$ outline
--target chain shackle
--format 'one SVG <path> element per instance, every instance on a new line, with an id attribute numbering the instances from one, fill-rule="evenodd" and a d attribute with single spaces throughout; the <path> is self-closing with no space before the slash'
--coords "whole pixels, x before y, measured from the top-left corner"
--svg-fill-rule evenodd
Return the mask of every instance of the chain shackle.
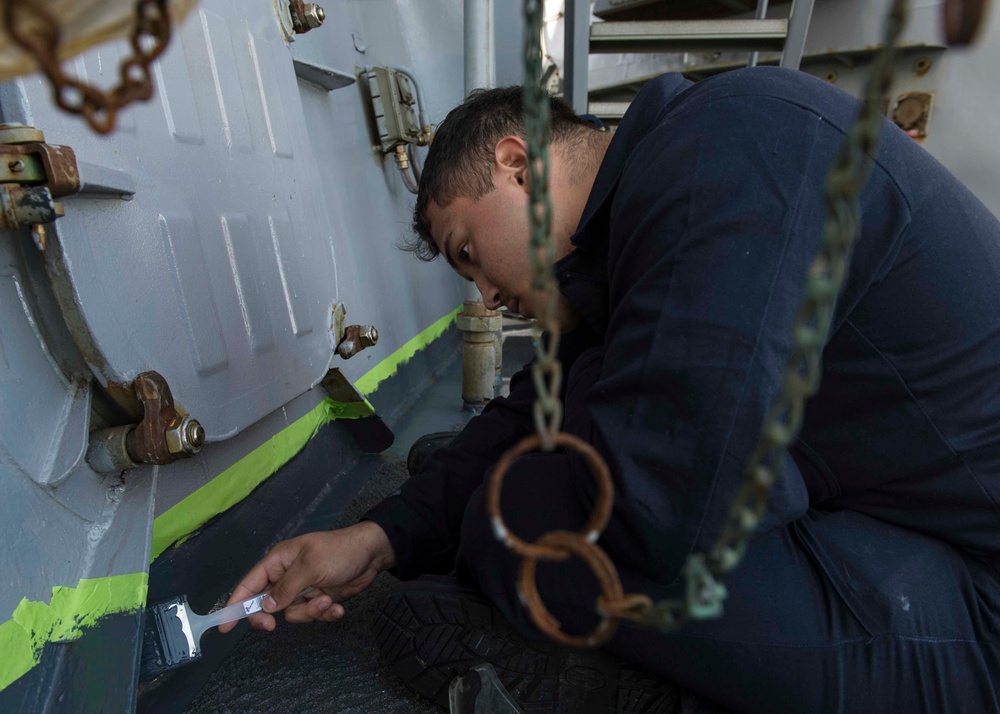
<path id="1" fill-rule="evenodd" d="M 594 648 L 605 644 L 617 632 L 618 620 L 606 612 L 599 612 L 601 620 L 589 635 L 573 635 L 562 631 L 560 622 L 546 609 L 537 587 L 536 573 L 538 560 L 533 557 L 525 557 L 520 570 L 519 595 L 535 625 L 554 641 L 567 646 L 582 648 Z M 600 601 L 616 603 L 624 599 L 623 589 L 615 566 L 605 552 L 596 545 L 582 538 L 579 534 L 562 531 L 551 531 L 538 539 L 538 546 L 560 552 L 563 559 L 573 556 L 579 557 L 593 572 L 602 590 Z"/>
<path id="2" fill-rule="evenodd" d="M 562 560 L 570 556 L 564 550 L 526 542 L 511 532 L 503 521 L 500 502 L 503 479 L 513 463 L 521 456 L 541 448 L 543 438 L 538 434 L 533 434 L 524 438 L 504 453 L 493 471 L 487 484 L 486 503 L 494 536 L 510 549 L 523 557 L 544 560 Z M 609 521 L 613 505 L 613 485 L 608 467 L 596 449 L 572 434 L 561 432 L 555 436 L 555 442 L 558 446 L 574 450 L 583 456 L 595 477 L 597 492 L 594 508 L 583 529 L 574 536 L 590 544 L 595 544 Z"/>

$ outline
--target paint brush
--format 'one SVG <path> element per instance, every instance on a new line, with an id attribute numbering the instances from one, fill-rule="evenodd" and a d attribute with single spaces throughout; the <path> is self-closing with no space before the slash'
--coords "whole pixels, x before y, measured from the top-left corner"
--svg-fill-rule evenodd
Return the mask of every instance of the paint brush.
<path id="1" fill-rule="evenodd" d="M 185 594 L 147 608 L 140 672 L 140 681 L 146 681 L 202 657 L 200 641 L 205 631 L 225 623 L 239 620 L 262 610 L 262 601 L 268 592 L 263 592 L 245 600 L 237 602 L 207 615 L 199 615 L 191 610 Z M 314 590 L 309 588 L 296 597 L 296 602 Z"/>
<path id="2" fill-rule="evenodd" d="M 186 594 L 147 608 L 140 672 L 140 680 L 145 681 L 202 657 L 200 642 L 202 635 L 209 629 L 224 623 L 241 619 L 262 609 L 261 603 L 267 593 L 261 593 L 246 600 L 238 602 L 207 615 L 199 615 L 191 610 Z"/>

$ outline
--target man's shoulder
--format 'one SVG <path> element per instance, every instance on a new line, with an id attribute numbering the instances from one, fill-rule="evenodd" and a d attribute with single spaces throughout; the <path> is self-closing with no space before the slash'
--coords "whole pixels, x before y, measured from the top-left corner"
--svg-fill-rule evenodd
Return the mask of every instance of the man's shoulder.
<path id="1" fill-rule="evenodd" d="M 803 72 L 774 67 L 756 67 L 722 73 L 695 84 L 670 106 L 670 115 L 678 115 L 688 110 L 720 103 L 727 103 L 781 106 L 794 106 L 837 123 L 856 115 L 859 104 L 856 98 L 824 81 Z"/>

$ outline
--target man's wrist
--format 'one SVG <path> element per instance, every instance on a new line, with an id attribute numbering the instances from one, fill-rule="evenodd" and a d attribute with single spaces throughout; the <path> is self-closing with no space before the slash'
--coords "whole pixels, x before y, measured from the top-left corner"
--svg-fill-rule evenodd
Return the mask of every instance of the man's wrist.
<path id="1" fill-rule="evenodd" d="M 395 552 L 387 535 L 382 527 L 372 520 L 363 520 L 354 526 L 359 530 L 359 534 L 364 540 L 372 557 L 372 565 L 380 572 L 395 567 Z"/>

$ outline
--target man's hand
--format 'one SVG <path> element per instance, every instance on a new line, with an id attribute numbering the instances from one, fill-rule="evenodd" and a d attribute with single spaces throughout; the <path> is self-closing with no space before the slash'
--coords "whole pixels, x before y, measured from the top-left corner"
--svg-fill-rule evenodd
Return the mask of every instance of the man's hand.
<path id="1" fill-rule="evenodd" d="M 270 593 L 263 601 L 264 611 L 250 616 L 249 621 L 254 628 L 271 631 L 276 627 L 272 613 L 285 609 L 285 621 L 299 623 L 322 619 L 328 621 L 339 619 L 345 613 L 341 603 L 364 590 L 379 572 L 393 566 L 395 559 L 391 544 L 381 527 L 370 521 L 364 521 L 353 526 L 339 530 L 311 533 L 279 543 L 256 564 L 236 587 L 227 604 L 247 599 L 263 591 Z M 311 587 L 316 589 L 305 595 L 305 601 L 292 604 L 301 592 Z M 229 632 L 237 623 L 227 623 L 219 627 L 220 632 Z"/>

